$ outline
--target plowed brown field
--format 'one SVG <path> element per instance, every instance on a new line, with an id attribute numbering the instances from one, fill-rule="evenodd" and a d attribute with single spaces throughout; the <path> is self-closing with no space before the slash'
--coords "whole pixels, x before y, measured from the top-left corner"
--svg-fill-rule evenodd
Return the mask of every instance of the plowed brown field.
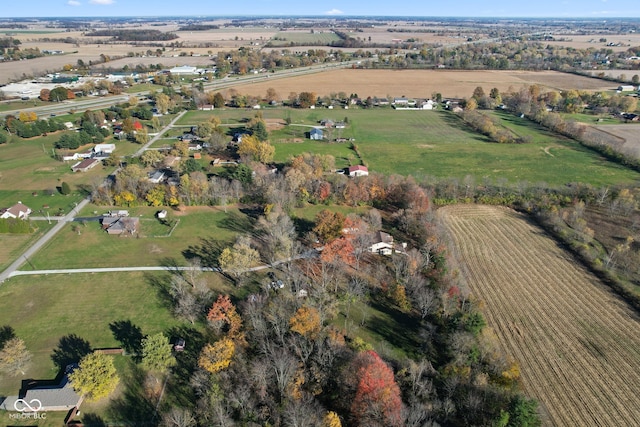
<path id="1" fill-rule="evenodd" d="M 564 426 L 637 426 L 640 422 L 640 320 L 630 307 L 578 263 L 542 231 L 519 214 L 506 208 L 471 205 L 458 205 L 439 209 L 438 215 L 450 233 L 461 269 L 473 293 L 485 302 L 488 325 L 494 329 L 504 350 L 518 360 L 526 393 L 540 402 L 544 425 Z"/>

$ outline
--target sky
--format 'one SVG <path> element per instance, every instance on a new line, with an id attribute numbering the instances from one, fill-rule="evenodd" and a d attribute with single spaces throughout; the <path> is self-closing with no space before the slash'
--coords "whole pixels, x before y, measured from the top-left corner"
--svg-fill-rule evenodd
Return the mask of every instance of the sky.
<path id="1" fill-rule="evenodd" d="M 319 1 L 297 0 L 29 0 L 25 2 L 9 0 L 2 0 L 2 17 L 64 17 L 87 16 L 241 16 L 272 15 L 285 16 L 289 15 L 332 16 L 404 16 L 473 17 L 585 17 L 589 18 L 640 17 L 640 2 L 625 0 L 451 0 L 327 0 Z"/>

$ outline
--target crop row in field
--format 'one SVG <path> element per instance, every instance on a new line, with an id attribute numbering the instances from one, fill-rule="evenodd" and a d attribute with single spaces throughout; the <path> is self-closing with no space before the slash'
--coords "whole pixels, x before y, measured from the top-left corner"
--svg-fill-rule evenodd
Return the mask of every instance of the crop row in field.
<path id="1" fill-rule="evenodd" d="M 438 215 L 449 230 L 462 273 L 472 292 L 485 302 L 488 325 L 494 329 L 504 350 L 520 363 L 523 382 L 527 393 L 540 401 L 546 425 L 610 426 L 635 425 L 640 415 L 640 397 L 637 393 L 637 386 L 640 382 L 640 326 L 637 314 L 623 301 L 522 216 L 506 208 L 462 205 L 446 207 L 438 211 Z"/>

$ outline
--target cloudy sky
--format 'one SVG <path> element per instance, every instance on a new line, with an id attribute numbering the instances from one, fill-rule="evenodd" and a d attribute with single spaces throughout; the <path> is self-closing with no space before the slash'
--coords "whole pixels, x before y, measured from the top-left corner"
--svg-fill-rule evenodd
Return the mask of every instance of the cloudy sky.
<path id="1" fill-rule="evenodd" d="M 535 1 L 511 0 L 491 0 L 487 1 L 475 0 L 339 0 L 312 1 L 296 0 L 38 0 L 22 1 L 2 0 L 2 17 L 88 16 L 196 16 L 281 15 L 365 15 L 388 16 L 439 16 L 454 17 L 459 16 L 482 17 L 587 17 L 591 18 L 632 17 L 640 17 L 640 2 L 624 0 L 539 0 Z"/>

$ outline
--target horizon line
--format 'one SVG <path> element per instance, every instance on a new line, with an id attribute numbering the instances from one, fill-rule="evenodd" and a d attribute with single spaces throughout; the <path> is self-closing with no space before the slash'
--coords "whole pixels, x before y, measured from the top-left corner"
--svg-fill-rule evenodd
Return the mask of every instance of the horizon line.
<path id="1" fill-rule="evenodd" d="M 572 21 L 588 19 L 605 21 L 610 20 L 640 20 L 640 16 L 565 16 L 551 15 L 529 16 L 484 16 L 462 15 L 423 15 L 419 16 L 399 15 L 392 15 L 328 14 L 256 14 L 252 15 L 236 14 L 214 15 L 178 15 L 174 14 L 158 15 L 96 15 L 78 16 L 70 15 L 48 16 L 22 16 L 4 17 L 0 18 L 0 22 L 10 21 L 15 19 L 28 20 L 47 20 L 64 18 L 65 19 L 93 19 L 118 18 L 143 19 L 166 18 L 196 18 L 201 19 L 212 18 L 216 19 L 235 18 L 313 18 L 334 19 L 367 18 L 373 19 L 392 18 L 406 20 L 441 19 L 513 19 L 522 20 L 531 19 L 535 20 L 546 19 L 558 19 Z"/>

